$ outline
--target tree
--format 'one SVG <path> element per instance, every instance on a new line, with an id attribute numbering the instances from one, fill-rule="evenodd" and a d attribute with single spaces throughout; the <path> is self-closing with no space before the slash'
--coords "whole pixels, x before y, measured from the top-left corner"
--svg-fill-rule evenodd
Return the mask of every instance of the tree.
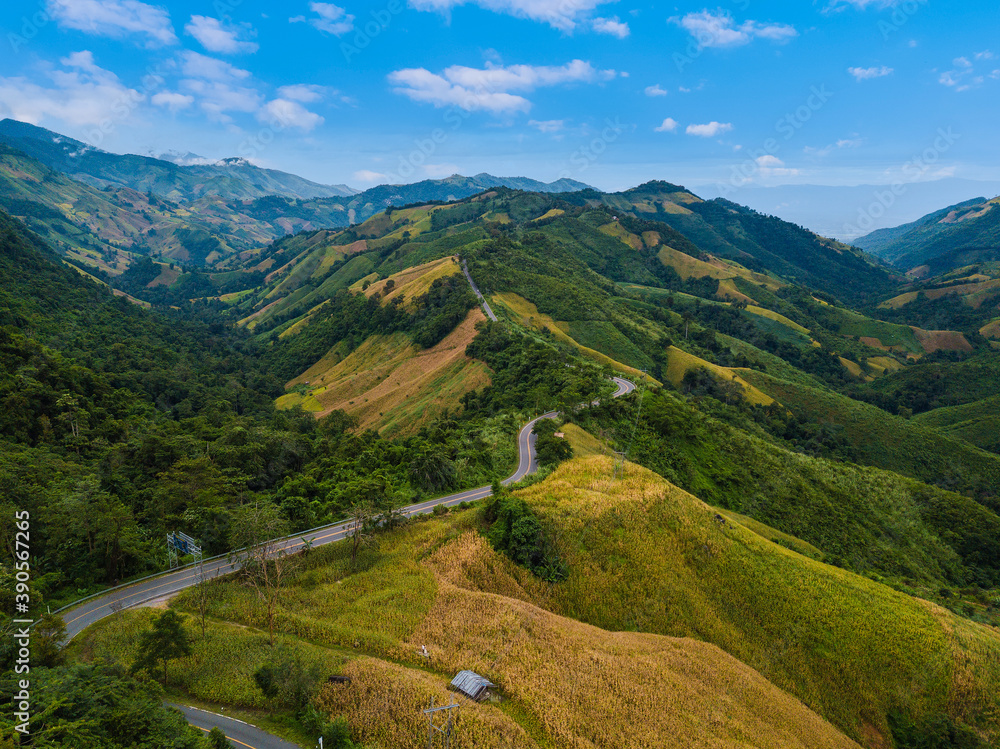
<path id="1" fill-rule="evenodd" d="M 211 745 L 212 749 L 232 749 L 232 745 L 229 741 L 224 732 L 217 726 L 212 728 L 208 735 L 209 744 Z"/>
<path id="2" fill-rule="evenodd" d="M 412 460 L 409 467 L 409 477 L 413 485 L 427 492 L 441 491 L 455 486 L 457 481 L 456 468 L 454 462 L 441 452 L 432 451 L 418 453 Z"/>
<path id="3" fill-rule="evenodd" d="M 296 565 L 296 558 L 286 554 L 284 538 L 288 533 L 288 523 L 273 504 L 257 502 L 243 507 L 234 513 L 231 541 L 235 551 L 230 554 L 230 560 L 241 567 L 241 578 L 265 604 L 271 646 L 274 647 L 274 632 L 279 590 Z"/>
<path id="4" fill-rule="evenodd" d="M 47 667 L 54 667 L 62 664 L 66 658 L 62 650 L 67 636 L 65 624 L 61 616 L 51 613 L 46 613 L 41 616 L 34 628 L 32 639 L 34 650 L 35 664 Z"/>
<path id="5" fill-rule="evenodd" d="M 374 502 L 367 498 L 360 498 L 351 505 L 350 518 L 348 522 L 348 533 L 347 537 L 351 539 L 351 559 L 353 564 L 356 560 L 358 552 L 362 546 L 366 546 L 373 543 L 374 532 L 377 527 L 377 520 L 378 510 Z"/>
<path id="6" fill-rule="evenodd" d="M 167 685 L 167 665 L 170 660 L 190 655 L 191 651 L 190 641 L 184 627 L 183 616 L 172 610 L 168 609 L 161 614 L 154 623 L 153 628 L 143 633 L 141 639 L 136 660 L 133 666 L 133 672 L 144 668 L 153 671 L 161 660 L 163 664 L 163 684 Z"/>

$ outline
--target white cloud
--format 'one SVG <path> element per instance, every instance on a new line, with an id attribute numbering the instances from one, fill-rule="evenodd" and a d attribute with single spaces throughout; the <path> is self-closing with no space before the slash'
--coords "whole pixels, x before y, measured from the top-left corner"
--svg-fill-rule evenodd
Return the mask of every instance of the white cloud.
<path id="1" fill-rule="evenodd" d="M 117 38 L 132 34 L 147 36 L 147 43 L 154 45 L 176 44 L 178 40 L 173 30 L 168 10 L 133 0 L 47 0 L 46 10 L 61 26 L 78 30 L 90 34 Z"/>
<path id="2" fill-rule="evenodd" d="M 194 103 L 194 97 L 189 95 L 182 94 L 175 92 L 163 91 L 152 96 L 151 101 L 154 105 L 166 108 L 172 112 L 176 112 L 182 109 L 186 109 Z"/>
<path id="3" fill-rule="evenodd" d="M 774 176 L 795 176 L 800 173 L 798 169 L 787 168 L 782 160 L 775 156 L 767 154 L 759 157 L 755 159 L 761 175 L 765 177 Z"/>
<path id="4" fill-rule="evenodd" d="M 543 133 L 556 133 L 562 131 L 565 127 L 565 120 L 550 120 L 546 121 L 530 120 L 528 125 L 537 129 Z"/>
<path id="5" fill-rule="evenodd" d="M 976 66 L 968 57 L 963 56 L 953 59 L 953 69 L 939 73 L 938 82 L 945 86 L 952 88 L 957 92 L 964 92 L 980 86 L 985 83 L 987 74 L 991 79 L 1000 78 L 1000 71 L 996 70 L 985 74 L 977 74 Z M 973 55 L 975 62 L 988 62 L 994 58 L 993 53 L 987 50 Z"/>
<path id="6" fill-rule="evenodd" d="M 705 124 L 693 124 L 688 126 L 685 132 L 690 135 L 709 138 L 732 130 L 734 126 L 730 123 L 722 123 L 715 121 Z"/>
<path id="7" fill-rule="evenodd" d="M 354 180 L 365 183 L 375 183 L 387 181 L 389 178 L 387 174 L 382 173 L 369 170 L 362 170 L 354 172 L 353 176 Z"/>
<path id="8" fill-rule="evenodd" d="M 591 83 L 616 77 L 614 70 L 599 71 L 588 62 L 575 60 L 561 67 L 520 65 L 506 66 L 488 64 L 485 69 L 456 66 L 448 67 L 439 75 L 422 68 L 398 70 L 390 74 L 388 78 L 395 91 L 415 101 L 432 104 L 438 107 L 456 106 L 467 111 L 485 110 L 494 114 L 529 111 L 532 105 L 531 101 L 511 91 L 529 92 L 538 88 L 570 83 Z"/>
<path id="9" fill-rule="evenodd" d="M 679 125 L 677 121 L 670 117 L 664 119 L 661 125 L 655 128 L 655 132 L 675 132 Z"/>
<path id="10" fill-rule="evenodd" d="M 182 89 L 195 97 L 200 107 L 208 116 L 210 120 L 225 123 L 232 122 L 226 112 L 255 112 L 259 110 L 261 98 L 256 90 L 227 81 L 188 79 L 184 79 L 180 83 Z"/>
<path id="11" fill-rule="evenodd" d="M 99 125 L 122 116 L 121 108 L 125 107 L 125 114 L 144 99 L 140 93 L 123 85 L 115 74 L 97 66 L 90 51 L 80 51 L 60 59 L 63 69 L 50 71 L 51 87 L 38 84 L 21 77 L 0 77 L 0 115 L 35 124 L 51 119 L 73 126 Z"/>
<path id="12" fill-rule="evenodd" d="M 645 88 L 645 94 L 650 97 L 659 97 L 668 95 L 668 91 L 664 89 L 658 84 L 654 84 Z"/>
<path id="13" fill-rule="evenodd" d="M 597 32 L 611 35 L 621 39 L 627 38 L 630 34 L 630 28 L 627 23 L 621 22 L 617 16 L 610 18 L 595 18 L 592 23 L 592 28 Z"/>
<path id="14" fill-rule="evenodd" d="M 837 148 L 854 148 L 859 147 L 863 144 L 863 140 L 859 138 L 852 139 L 842 139 L 838 140 L 835 144 Z"/>
<path id="15" fill-rule="evenodd" d="M 260 121 L 279 127 L 293 127 L 308 132 L 324 122 L 324 118 L 319 115 L 308 110 L 299 103 L 291 100 L 278 98 L 268 102 L 257 115 Z"/>
<path id="16" fill-rule="evenodd" d="M 326 92 L 326 87 L 316 85 L 300 84 L 281 86 L 278 90 L 279 97 L 290 100 L 305 103 L 320 101 Z"/>
<path id="17" fill-rule="evenodd" d="M 882 66 L 880 67 L 871 67 L 867 68 L 853 67 L 848 68 L 847 72 L 859 81 L 873 79 L 888 76 L 894 72 L 893 68 Z"/>
<path id="18" fill-rule="evenodd" d="M 770 155 L 764 155 L 757 158 L 756 161 L 757 165 L 763 167 L 784 167 L 784 162 L 776 156 Z"/>
<path id="19" fill-rule="evenodd" d="M 181 64 L 183 75 L 194 78 L 222 81 L 244 80 L 250 77 L 249 71 L 238 68 L 227 62 L 206 56 L 186 49 L 181 55 Z"/>
<path id="20" fill-rule="evenodd" d="M 344 8 L 330 3 L 316 2 L 310 2 L 309 7 L 312 12 L 316 14 L 312 19 L 301 15 L 290 18 L 291 23 L 306 22 L 323 32 L 339 37 L 350 32 L 354 29 L 355 16 L 348 13 Z"/>
<path id="21" fill-rule="evenodd" d="M 259 45 L 245 39 L 254 36 L 254 31 L 247 23 L 237 28 L 225 27 L 219 19 L 197 15 L 192 15 L 190 21 L 185 27 L 185 31 L 197 39 L 207 51 L 226 54 L 251 53 L 258 51 Z"/>
<path id="22" fill-rule="evenodd" d="M 410 0 L 410 6 L 418 10 L 441 12 L 447 14 L 455 7 L 472 4 L 491 11 L 525 19 L 546 23 L 555 28 L 565 32 L 572 32 L 600 5 L 608 4 L 608 0 Z"/>
<path id="23" fill-rule="evenodd" d="M 840 11 L 846 9 L 846 7 L 853 7 L 859 10 L 864 10 L 869 7 L 873 7 L 881 9 L 896 6 L 903 0 L 832 0 L 825 10 L 830 11 Z"/>
<path id="24" fill-rule="evenodd" d="M 785 42 L 799 35 L 797 30 L 791 25 L 772 23 L 763 24 L 750 20 L 737 25 L 731 14 L 721 10 L 714 14 L 709 10 L 690 13 L 681 18 L 670 19 L 690 33 L 701 48 L 742 46 L 749 43 L 755 38 L 761 38 L 776 42 Z"/>

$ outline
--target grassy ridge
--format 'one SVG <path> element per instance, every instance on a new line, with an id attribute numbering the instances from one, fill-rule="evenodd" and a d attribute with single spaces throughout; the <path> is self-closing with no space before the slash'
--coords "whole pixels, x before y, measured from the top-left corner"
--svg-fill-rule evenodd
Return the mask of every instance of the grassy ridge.
<path id="1" fill-rule="evenodd" d="M 759 372 L 747 372 L 745 376 L 749 381 L 793 411 L 827 423 L 841 432 L 854 450 L 856 461 L 913 477 L 934 485 L 972 491 L 983 497 L 994 496 L 1000 484 L 1000 457 L 919 423 L 888 414 L 874 406 L 856 401 L 831 391 L 781 381 Z M 885 376 L 872 387 L 891 379 Z"/>
<path id="2" fill-rule="evenodd" d="M 561 466 L 548 480 L 523 491 L 520 495 L 554 524 L 571 576 L 550 591 L 549 604 L 557 612 L 610 629 L 626 629 L 696 637 L 714 642 L 802 700 L 857 740 L 868 744 L 889 737 L 887 714 L 898 709 L 914 715 L 952 711 L 991 734 L 999 729 L 989 716 L 1000 707 L 1000 638 L 994 630 L 965 622 L 938 608 L 859 577 L 780 548 L 735 523 L 717 524 L 711 508 L 647 471 L 631 465 L 622 479 L 613 481 L 611 460 L 594 457 Z"/>
<path id="3" fill-rule="evenodd" d="M 799 749 L 814 747 L 845 749 L 857 746 L 795 699 L 711 644 L 647 634 L 613 633 L 561 617 L 530 603 L 545 594 L 538 581 L 495 552 L 473 529 L 477 514 L 471 512 L 419 523 L 382 538 L 379 550 L 366 549 L 354 566 L 345 543 L 315 550 L 304 561 L 304 568 L 282 594 L 279 622 L 282 645 L 353 679 L 351 687 L 326 687 L 317 701 L 331 715 L 344 714 L 370 749 L 419 748 L 426 740 L 426 725 L 419 711 L 431 700 L 454 699 L 444 688 L 457 670 L 470 667 L 501 685 L 505 701 L 499 706 L 462 701 L 459 745 L 501 749 L 512 747 L 633 747 L 670 745 Z M 250 674 L 268 658 L 263 634 L 253 629 L 263 618 L 260 602 L 235 580 L 212 583 L 211 614 L 243 625 L 213 624 L 208 643 L 173 668 L 191 667 L 183 687 L 198 693 L 211 681 L 232 680 L 226 694 L 237 704 L 266 708 L 268 702 L 255 691 Z M 94 629 L 86 635 L 85 655 L 129 659 L 137 632 L 148 623 L 149 614 L 139 612 Z M 186 592 L 174 604 L 189 610 L 195 599 Z M 423 645 L 431 655 L 425 659 L 416 654 Z M 663 710 L 664 694 L 669 695 L 671 710 Z"/>

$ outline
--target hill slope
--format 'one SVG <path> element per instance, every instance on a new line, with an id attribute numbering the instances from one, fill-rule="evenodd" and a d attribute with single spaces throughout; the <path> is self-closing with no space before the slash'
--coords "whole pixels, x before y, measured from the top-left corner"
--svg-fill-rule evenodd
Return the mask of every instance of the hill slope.
<path id="1" fill-rule="evenodd" d="M 1000 199 L 979 198 L 957 204 L 929 214 L 915 222 L 892 229 L 879 230 L 856 240 L 855 244 L 890 263 L 919 277 L 935 276 L 960 267 L 980 262 L 1000 259 Z"/>

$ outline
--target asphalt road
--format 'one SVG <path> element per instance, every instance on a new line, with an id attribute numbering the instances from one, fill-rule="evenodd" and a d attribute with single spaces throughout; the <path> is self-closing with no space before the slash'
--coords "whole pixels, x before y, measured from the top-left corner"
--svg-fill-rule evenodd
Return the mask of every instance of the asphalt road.
<path id="1" fill-rule="evenodd" d="M 488 303 L 477 287 L 467 269 L 467 264 L 463 261 L 462 266 L 463 272 L 472 289 L 480 302 L 486 314 L 492 322 L 497 322 L 497 318 L 490 307 Z"/>
<path id="2" fill-rule="evenodd" d="M 222 729 L 233 746 L 239 749 L 300 749 L 298 745 L 290 743 L 263 731 L 249 724 L 239 720 L 191 707 L 172 703 L 164 703 L 183 713 L 189 724 L 207 733 L 216 726 Z"/>
<path id="3" fill-rule="evenodd" d="M 107 616 L 154 599 L 173 594 L 197 584 L 203 578 L 208 579 L 234 571 L 238 567 L 224 558 L 206 560 L 203 565 L 203 573 L 191 565 L 144 580 L 120 586 L 82 601 L 79 606 L 60 611 L 65 621 L 68 639 L 72 639 L 90 625 Z M 514 483 L 535 472 L 538 468 L 533 429 L 538 420 L 557 417 L 557 412 L 549 412 L 531 421 L 522 428 L 518 436 L 519 463 L 516 472 L 500 483 L 504 485 Z M 350 532 L 350 523 L 341 522 L 288 537 L 278 545 L 278 550 L 287 553 L 295 552 L 308 543 L 316 547 L 345 539 Z M 491 486 L 486 486 L 411 505 L 401 511 L 407 517 L 430 513 L 436 505 L 454 506 L 466 501 L 473 501 L 492 495 Z M 613 377 L 617 389 L 613 396 L 617 398 L 634 391 L 636 386 L 623 378 Z"/>

